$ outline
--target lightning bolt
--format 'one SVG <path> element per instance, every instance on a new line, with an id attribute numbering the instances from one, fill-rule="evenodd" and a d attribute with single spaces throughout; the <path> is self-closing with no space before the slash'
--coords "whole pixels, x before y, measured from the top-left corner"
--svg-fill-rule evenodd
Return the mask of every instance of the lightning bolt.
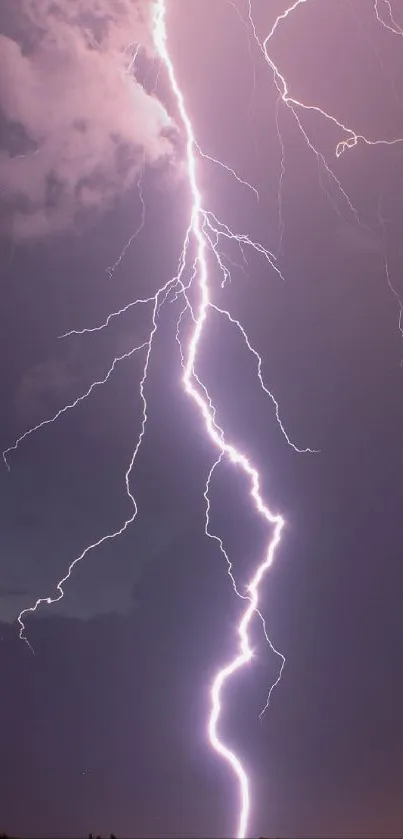
<path id="1" fill-rule="evenodd" d="M 250 250 L 262 259 L 278 280 L 284 280 L 276 254 L 246 233 L 235 232 L 204 205 L 199 180 L 200 162 L 219 167 L 259 202 L 258 189 L 226 163 L 203 151 L 199 145 L 169 51 L 166 24 L 166 0 L 154 0 L 153 37 L 156 52 L 168 78 L 171 92 L 186 141 L 185 166 L 190 205 L 189 218 L 175 276 L 164 283 L 153 296 L 130 301 L 95 326 L 73 329 L 59 337 L 65 339 L 72 335 L 88 335 L 107 329 L 112 322 L 137 306 L 149 312 L 148 339 L 122 355 L 114 358 L 104 377 L 95 381 L 76 399 L 24 433 L 2 453 L 5 465 L 10 470 L 10 457 L 26 439 L 80 404 L 97 388 L 107 383 L 118 366 L 138 352 L 144 352 L 144 363 L 139 388 L 142 410 L 139 432 L 124 477 L 124 487 L 129 507 L 128 514 L 120 526 L 95 540 L 73 559 L 52 596 L 41 597 L 19 614 L 20 637 L 34 651 L 26 634 L 26 618 L 42 606 L 58 602 L 64 595 L 64 588 L 75 568 L 92 550 L 122 534 L 135 520 L 139 509 L 129 483 L 146 432 L 147 414 L 146 386 L 150 359 L 163 307 L 181 302 L 176 324 L 175 338 L 179 347 L 184 391 L 193 403 L 216 455 L 204 487 L 206 537 L 214 541 L 223 557 L 234 592 L 242 604 L 233 656 L 218 669 L 210 687 L 210 711 L 207 728 L 210 745 L 229 767 L 237 786 L 236 836 L 241 839 L 247 835 L 250 821 L 251 799 L 249 778 L 241 757 L 224 742 L 219 731 L 226 694 L 234 677 L 252 661 L 254 653 L 250 638 L 251 623 L 256 617 L 261 623 L 265 640 L 280 662 L 277 678 L 271 686 L 261 716 L 266 712 L 273 691 L 282 677 L 285 659 L 269 639 L 260 606 L 260 587 L 277 554 L 285 524 L 283 516 L 269 507 L 261 493 L 259 472 L 242 448 L 228 440 L 224 429 L 217 420 L 217 411 L 205 383 L 198 377 L 197 368 L 207 322 L 212 315 L 230 324 L 254 359 L 259 385 L 272 402 L 277 423 L 286 443 L 298 453 L 317 451 L 297 446 L 286 428 L 276 396 L 264 383 L 261 358 L 240 321 L 215 302 L 213 281 L 209 269 L 209 257 L 218 267 L 221 289 L 231 280 L 230 264 L 237 264 L 226 248 L 237 249 L 241 259 L 240 267 L 246 270 Z M 302 102 L 290 94 L 288 82 L 270 54 L 271 43 L 278 30 L 307 0 L 296 0 L 277 16 L 268 34 L 261 39 L 254 21 L 253 0 L 246 0 L 246 16 L 242 15 L 233 0 L 228 1 L 246 28 L 250 54 L 253 42 L 271 74 L 277 93 L 275 120 L 280 149 L 280 175 L 278 185 L 279 253 L 284 233 L 282 193 L 285 170 L 285 146 L 280 127 L 279 114 L 282 107 L 288 109 L 294 117 L 303 140 L 316 158 L 320 173 L 324 171 L 358 225 L 363 226 L 357 209 L 331 165 L 311 140 L 304 122 L 306 116 L 313 112 L 334 126 L 341 135 L 334 149 L 336 159 L 359 144 L 391 146 L 402 142 L 403 138 L 368 138 L 316 104 Z M 265 551 L 244 589 L 238 587 L 231 561 L 220 536 L 210 531 L 210 488 L 214 475 L 225 459 L 234 464 L 247 479 L 251 501 L 256 512 L 267 524 L 268 537 Z M 403 31 L 395 20 L 390 0 L 373 0 L 374 13 L 379 24 L 394 35 L 403 36 Z M 145 224 L 145 203 L 143 191 L 144 159 L 137 185 L 141 208 L 140 222 L 113 265 L 107 269 L 111 278 Z M 399 306 L 399 328 L 403 336 L 402 316 L 403 304 L 391 280 L 387 260 L 385 266 L 387 282 Z M 128 83 L 135 66 L 140 47 L 132 43 L 128 48 Z M 385 241 L 387 229 L 379 211 L 378 218 Z M 338 213 L 339 208 L 326 187 L 320 182 Z"/>
<path id="2" fill-rule="evenodd" d="M 208 725 L 208 732 L 212 747 L 229 765 L 238 783 L 239 795 L 239 806 L 237 836 L 241 839 L 245 837 L 248 826 L 250 807 L 249 779 L 240 758 L 220 738 L 219 725 L 224 687 L 234 674 L 250 662 L 253 655 L 248 629 L 259 605 L 259 586 L 265 574 L 272 564 L 285 522 L 281 515 L 273 513 L 261 497 L 259 473 L 244 453 L 231 443 L 226 442 L 223 430 L 217 425 L 211 401 L 195 373 L 197 355 L 202 339 L 204 326 L 212 306 L 206 253 L 212 241 L 206 230 L 211 230 L 209 215 L 204 211 L 197 176 L 197 146 L 192 125 L 168 50 L 165 20 L 166 9 L 164 0 L 158 0 L 154 21 L 154 39 L 157 51 L 164 62 L 186 135 L 187 172 L 191 197 L 191 217 L 187 239 L 189 243 L 191 233 L 196 245 L 197 279 L 199 299 L 193 330 L 185 357 L 183 377 L 184 388 L 194 402 L 204 422 L 206 433 L 219 452 L 219 458 L 214 465 L 213 470 L 224 455 L 241 468 L 249 480 L 250 493 L 257 511 L 267 522 L 272 532 L 264 558 L 258 566 L 247 586 L 246 605 L 238 626 L 238 649 L 234 657 L 218 671 L 211 688 L 211 712 Z M 206 534 L 209 535 L 208 524 L 209 499 L 208 492 L 212 472 L 210 472 L 206 485 L 205 496 L 207 505 L 206 520 Z M 236 592 L 236 587 L 229 562 L 228 569 Z M 224 227 L 224 236 L 233 234 Z M 225 550 L 219 540 L 221 551 Z"/>

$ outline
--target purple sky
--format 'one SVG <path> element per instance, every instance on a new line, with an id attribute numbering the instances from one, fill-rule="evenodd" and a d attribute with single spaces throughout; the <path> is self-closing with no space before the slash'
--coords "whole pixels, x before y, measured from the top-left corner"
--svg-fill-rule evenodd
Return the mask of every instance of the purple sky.
<path id="1" fill-rule="evenodd" d="M 242 444 L 261 469 L 264 497 L 288 520 L 281 551 L 263 587 L 262 606 L 270 637 L 286 658 L 285 673 L 262 722 L 258 716 L 279 665 L 255 626 L 256 661 L 229 693 L 221 730 L 247 766 L 252 786 L 251 836 L 396 836 L 402 834 L 402 609 L 403 391 L 398 303 L 386 278 L 401 295 L 401 145 L 368 147 L 362 143 L 336 161 L 333 153 L 341 134 L 318 114 L 302 112 L 302 127 L 341 181 L 359 215 L 361 226 L 305 141 L 291 113 L 282 107 L 277 114 L 283 145 L 281 281 L 265 261 L 248 252 L 245 266 L 238 248 L 227 249 L 233 277 L 222 292 L 214 269 L 216 300 L 243 323 L 263 359 L 263 378 L 278 399 L 286 429 L 299 446 L 320 449 L 320 454 L 298 454 L 285 444 L 270 400 L 260 391 L 254 362 L 232 329 L 212 317 L 198 370 L 209 387 L 229 436 Z M 148 424 L 130 486 L 140 507 L 137 521 L 121 538 L 88 555 L 67 586 L 64 601 L 26 622 L 35 657 L 18 638 L 17 614 L 39 596 L 51 594 L 69 562 L 91 542 L 120 527 L 129 512 L 123 478 L 139 431 L 141 359 L 135 355 L 83 404 L 23 442 L 0 476 L 0 651 L 3 682 L 0 710 L 0 829 L 19 836 L 82 836 L 90 831 L 121 836 L 233 836 L 236 819 L 236 791 L 231 775 L 207 744 L 208 688 L 219 664 L 232 655 L 239 610 L 218 547 L 204 537 L 204 486 L 214 455 L 195 410 L 183 392 L 175 330 L 179 310 L 168 303 L 160 323 L 147 379 Z M 7 2 L 0 13 L 0 173 L 5 195 L 1 243 L 1 450 L 105 376 L 112 360 L 146 338 L 150 315 L 133 309 L 102 332 L 57 340 L 66 331 L 92 326 L 134 298 L 153 294 L 177 269 L 189 207 L 183 162 L 183 139 L 165 75 L 152 53 L 148 17 L 151 5 L 82 0 L 79 15 L 61 0 L 49 11 L 47 2 Z M 199 168 L 205 204 L 227 224 L 276 250 L 280 234 L 278 192 L 281 163 L 274 80 L 240 18 L 248 9 L 245 0 L 201 0 L 167 0 L 169 44 L 199 144 L 259 189 L 260 200 L 207 160 Z M 338 120 L 371 138 L 403 136 L 403 36 L 382 27 L 369 0 L 311 0 L 297 9 L 273 38 L 273 57 L 287 78 L 292 95 L 337 115 Z M 249 507 L 244 481 L 228 466 L 223 466 L 211 489 L 213 529 L 221 535 L 242 582 L 264 549 L 266 532 Z M 252 2 L 258 35 L 267 34 L 285 3 Z M 111 277 L 107 272 L 140 222 L 144 199 L 145 224 Z M 136 40 L 142 48 L 128 75 Z"/>

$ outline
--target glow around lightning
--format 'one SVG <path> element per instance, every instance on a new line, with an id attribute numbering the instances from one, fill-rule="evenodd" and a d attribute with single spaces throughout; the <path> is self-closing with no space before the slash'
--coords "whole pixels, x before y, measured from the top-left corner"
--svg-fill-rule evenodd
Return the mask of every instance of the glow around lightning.
<path id="1" fill-rule="evenodd" d="M 186 142 L 186 172 L 189 200 L 189 220 L 175 276 L 166 280 L 153 296 L 130 301 L 96 325 L 68 331 L 61 339 L 74 335 L 88 336 L 107 329 L 113 321 L 135 307 L 140 307 L 149 326 L 147 339 L 123 355 L 114 358 L 104 377 L 91 383 L 76 399 L 24 433 L 2 453 L 8 469 L 13 454 L 32 435 L 79 406 L 96 388 L 107 384 L 119 364 L 128 362 L 135 353 L 144 353 L 144 364 L 139 386 L 139 394 L 142 408 L 139 432 L 124 477 L 124 488 L 129 506 L 128 516 L 114 530 L 97 538 L 72 560 L 64 576 L 57 582 L 54 595 L 41 597 L 19 614 L 20 636 L 32 649 L 26 633 L 25 618 L 43 606 L 59 601 L 76 566 L 92 551 L 107 541 L 117 538 L 134 522 L 139 508 L 129 486 L 136 459 L 145 435 L 148 414 L 146 393 L 150 358 L 164 306 L 181 302 L 175 336 L 180 352 L 183 388 L 194 404 L 216 457 L 208 475 L 204 491 L 205 507 L 205 534 L 216 542 L 225 561 L 234 592 L 240 599 L 242 611 L 235 633 L 233 657 L 219 668 L 210 688 L 209 743 L 227 765 L 234 779 L 234 822 L 237 839 L 243 839 L 248 833 L 251 810 L 251 793 L 247 770 L 241 756 L 231 749 L 221 738 L 220 725 L 232 680 L 253 658 L 249 632 L 252 620 L 256 617 L 261 622 L 265 639 L 280 661 L 278 676 L 271 688 L 262 713 L 266 711 L 272 692 L 282 676 L 285 659 L 268 638 L 259 600 L 260 584 L 275 558 L 285 523 L 281 515 L 272 511 L 261 495 L 259 470 L 249 460 L 243 449 L 228 441 L 224 428 L 220 426 L 207 386 L 199 377 L 197 370 L 207 320 L 212 314 L 236 330 L 247 352 L 255 359 L 258 384 L 272 402 L 277 423 L 286 443 L 297 452 L 315 452 L 310 448 L 300 448 L 293 440 L 286 426 L 276 397 L 264 382 L 262 358 L 254 347 L 240 320 L 215 302 L 213 277 L 209 274 L 209 257 L 217 268 L 222 289 L 231 278 L 230 264 L 234 262 L 222 247 L 229 243 L 239 249 L 242 267 L 247 268 L 249 250 L 260 257 L 279 283 L 284 280 L 276 255 L 262 243 L 254 241 L 248 233 L 234 231 L 205 206 L 199 185 L 198 171 L 201 163 L 219 167 L 258 202 L 259 191 L 228 164 L 207 153 L 198 143 L 188 107 L 184 100 L 170 53 L 165 21 L 168 0 L 154 0 L 153 35 L 156 51 L 166 71 Z M 333 125 L 341 134 L 335 148 L 335 158 L 360 144 L 389 146 L 402 142 L 402 138 L 369 138 L 346 125 L 319 105 L 302 102 L 291 95 L 288 81 L 270 55 L 271 42 L 280 26 L 285 25 L 289 17 L 308 4 L 310 0 L 295 0 L 275 20 L 268 34 L 260 39 L 255 25 L 253 0 L 245 0 L 245 16 L 232 0 L 228 0 L 245 27 L 250 51 L 254 43 L 271 76 L 278 94 L 275 118 L 280 150 L 280 171 L 278 195 L 280 246 L 283 234 L 282 191 L 285 168 L 285 146 L 278 119 L 280 107 L 288 108 L 295 119 L 302 138 L 332 182 L 355 222 L 361 224 L 359 213 L 332 166 L 311 140 L 304 121 L 312 111 Z M 210 530 L 210 486 L 213 475 L 225 458 L 238 467 L 248 479 L 251 500 L 256 512 L 267 522 L 268 538 L 266 550 L 244 590 L 238 588 L 231 562 L 221 538 Z M 387 0 L 370 0 L 376 20 L 392 36 L 403 37 L 403 31 L 394 18 L 391 3 Z M 138 183 L 138 192 L 141 208 L 140 223 L 113 264 L 107 269 L 111 278 L 146 223 L 146 209 L 143 180 L 144 160 Z M 129 84 L 140 47 L 132 44 L 128 49 L 127 79 Z M 403 307 L 392 283 L 385 258 L 385 272 L 388 283 L 399 304 L 399 327 L 402 333 L 401 319 Z M 184 326 L 190 336 L 187 341 L 182 336 Z M 333 204 L 332 197 L 323 186 Z"/>

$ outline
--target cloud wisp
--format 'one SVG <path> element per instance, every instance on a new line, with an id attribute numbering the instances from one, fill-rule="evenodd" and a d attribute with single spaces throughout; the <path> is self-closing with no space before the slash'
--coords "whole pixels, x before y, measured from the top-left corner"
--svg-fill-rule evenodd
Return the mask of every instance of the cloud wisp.
<path id="1" fill-rule="evenodd" d="M 5 0 L 0 23 L 0 183 L 3 207 L 3 227 L 17 239 L 26 239 L 62 231 L 72 226 L 83 213 L 108 207 L 117 195 L 134 184 L 143 165 L 158 165 L 173 153 L 170 138 L 171 121 L 162 104 L 136 77 L 136 56 L 139 52 L 152 58 L 150 27 L 154 0 Z"/>

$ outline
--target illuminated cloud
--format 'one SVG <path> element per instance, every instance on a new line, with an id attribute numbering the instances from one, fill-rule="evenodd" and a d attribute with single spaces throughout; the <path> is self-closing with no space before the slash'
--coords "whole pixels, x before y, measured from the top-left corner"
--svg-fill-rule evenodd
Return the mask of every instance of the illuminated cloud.
<path id="1" fill-rule="evenodd" d="M 82 213 L 108 206 L 119 193 L 133 185 L 143 164 L 155 165 L 165 160 L 172 150 L 168 135 L 170 120 L 161 103 L 136 80 L 133 56 L 138 45 L 144 55 L 152 56 L 150 26 L 154 5 L 151 0 L 6 0 L 0 37 L 0 109 L 1 119 L 0 178 L 7 231 L 18 238 L 29 238 L 63 230 L 73 225 Z"/>

